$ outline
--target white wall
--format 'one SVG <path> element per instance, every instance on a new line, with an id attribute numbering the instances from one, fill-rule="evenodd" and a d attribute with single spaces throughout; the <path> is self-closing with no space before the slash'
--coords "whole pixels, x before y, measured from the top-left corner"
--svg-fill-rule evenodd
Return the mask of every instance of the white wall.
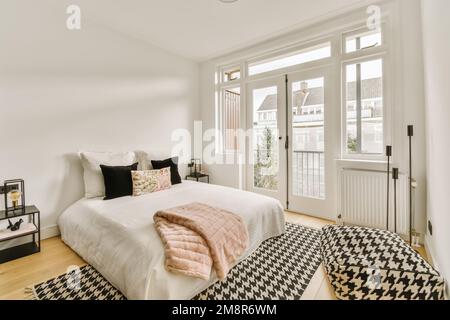
<path id="1" fill-rule="evenodd" d="M 412 175 L 418 184 L 415 194 L 415 216 L 414 227 L 424 236 L 426 232 L 426 194 L 427 190 L 426 175 L 425 113 L 424 102 L 423 62 L 421 29 L 420 0 L 399 0 L 397 23 L 393 27 L 398 29 L 397 55 L 393 63 L 399 67 L 395 76 L 395 90 L 399 91 L 394 106 L 397 111 L 394 126 L 394 134 L 396 138 L 394 143 L 398 156 L 400 170 L 407 173 L 409 168 L 407 125 L 414 125 L 414 136 L 412 140 L 413 158 L 413 166 Z"/>
<path id="2" fill-rule="evenodd" d="M 420 18 L 420 0 L 394 0 L 385 2 L 393 8 L 392 22 L 393 34 L 395 38 L 391 44 L 393 51 L 392 60 L 393 78 L 389 80 L 390 88 L 393 98 L 392 104 L 393 112 L 392 137 L 395 154 L 395 165 L 399 167 L 402 172 L 408 172 L 407 126 L 411 124 L 415 126 L 416 135 L 413 140 L 414 156 L 413 176 L 418 180 L 418 188 L 416 194 L 416 213 L 415 228 L 424 235 L 426 228 L 426 174 L 424 104 L 422 44 Z M 350 14 L 330 19 L 264 43 L 201 64 L 200 77 L 202 117 L 204 129 L 215 128 L 214 72 L 216 66 L 225 64 L 239 60 L 243 57 L 250 57 L 272 49 L 320 35 L 327 34 L 338 26 L 354 23 L 354 19 L 358 19 L 367 15 L 365 6 Z M 214 183 L 235 187 L 239 187 L 239 171 L 237 166 L 227 165 L 213 165 L 208 167 Z M 336 166 L 362 167 L 369 169 L 385 169 L 384 165 L 339 162 Z M 333 118 L 335 131 L 333 136 L 340 137 L 340 121 L 338 115 Z M 336 160 L 340 157 L 339 146 L 333 146 Z M 334 73 L 333 78 L 340 79 L 340 67 Z M 336 101 L 333 106 L 340 109 L 340 101 Z M 333 145 L 338 145 L 340 140 L 336 139 Z"/>
<path id="3" fill-rule="evenodd" d="M 450 181 L 450 92 L 449 88 L 450 78 L 450 45 L 449 38 L 450 22 L 448 14 L 450 10 L 450 2 L 446 0 L 422 0 L 422 17 L 424 46 L 426 98 L 427 177 L 428 181 L 428 219 L 433 223 L 433 235 L 428 235 L 427 240 L 428 248 L 436 265 L 446 279 L 450 280 L 450 189 L 449 185 Z"/>
<path id="4" fill-rule="evenodd" d="M 36 204 L 42 211 L 42 224 L 44 228 L 55 225 L 58 217 L 69 205 L 83 196 L 82 169 L 76 153 L 81 150 L 106 151 L 145 150 L 156 157 L 169 156 L 172 148 L 171 134 L 174 129 L 184 128 L 191 131 L 198 114 L 198 64 L 83 19 L 82 31 L 67 31 L 66 26 L 66 6 L 56 1 L 38 1 L 2 0 L 0 4 L 0 77 L 0 183 L 5 179 L 24 178 L 26 183 L 27 204 Z"/>

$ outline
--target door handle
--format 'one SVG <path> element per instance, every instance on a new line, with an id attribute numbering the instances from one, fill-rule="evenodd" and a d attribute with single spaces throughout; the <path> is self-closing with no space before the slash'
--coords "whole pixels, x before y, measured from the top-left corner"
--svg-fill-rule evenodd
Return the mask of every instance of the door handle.
<path id="1" fill-rule="evenodd" d="M 290 137 L 286 136 L 285 147 L 285 149 L 289 149 L 289 138 Z M 280 141 L 283 140 L 283 137 L 280 136 L 279 139 Z"/>
<path id="2" fill-rule="evenodd" d="M 286 136 L 285 147 L 286 150 L 290 149 L 289 148 L 289 136 Z"/>

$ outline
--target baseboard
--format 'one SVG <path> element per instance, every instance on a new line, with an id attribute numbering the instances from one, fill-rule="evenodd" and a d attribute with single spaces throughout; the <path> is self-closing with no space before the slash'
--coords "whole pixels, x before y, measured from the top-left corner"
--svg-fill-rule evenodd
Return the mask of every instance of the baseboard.
<path id="1" fill-rule="evenodd" d="M 54 226 L 50 226 L 43 228 L 41 228 L 41 238 L 42 240 L 52 238 L 60 235 L 60 233 L 59 229 L 57 225 L 52 225 Z"/>
<path id="2" fill-rule="evenodd" d="M 439 272 L 440 272 L 439 264 L 437 262 L 435 254 L 434 249 L 430 242 L 429 235 L 425 236 L 425 249 L 429 258 L 429 261 L 435 269 Z M 445 280 L 446 284 L 445 291 L 445 299 L 448 300 L 450 299 L 449 295 L 450 291 L 449 284 L 446 278 Z"/>
<path id="3" fill-rule="evenodd" d="M 439 268 L 436 261 L 434 251 L 431 245 L 430 244 L 428 234 L 425 238 L 424 244 L 429 260 L 433 267 L 439 271 Z"/>

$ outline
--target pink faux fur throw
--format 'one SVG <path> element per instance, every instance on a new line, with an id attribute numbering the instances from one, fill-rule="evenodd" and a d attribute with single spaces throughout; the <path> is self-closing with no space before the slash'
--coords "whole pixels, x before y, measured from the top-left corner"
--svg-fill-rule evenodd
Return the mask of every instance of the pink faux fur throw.
<path id="1" fill-rule="evenodd" d="M 209 280 L 213 266 L 220 280 L 224 279 L 234 264 L 245 251 L 249 244 L 249 238 L 246 226 L 242 218 L 235 214 L 224 210 L 199 203 L 194 203 L 157 212 L 154 216 L 155 227 L 165 247 L 166 267 L 170 271 L 193 277 Z"/>

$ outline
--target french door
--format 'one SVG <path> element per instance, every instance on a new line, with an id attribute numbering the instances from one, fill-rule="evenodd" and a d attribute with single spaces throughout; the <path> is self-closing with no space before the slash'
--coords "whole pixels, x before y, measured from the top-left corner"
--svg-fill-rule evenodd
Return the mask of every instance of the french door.
<path id="1" fill-rule="evenodd" d="M 251 129 L 250 134 L 249 141 L 247 145 L 247 190 L 275 198 L 279 200 L 283 204 L 287 203 L 287 159 L 285 150 L 286 136 L 286 89 L 285 78 L 281 77 L 267 79 L 250 83 L 247 88 L 247 128 Z"/>
<path id="2" fill-rule="evenodd" d="M 247 127 L 253 129 L 249 147 L 249 160 L 247 168 L 247 190 L 274 197 L 281 201 L 285 208 L 291 211 L 320 217 L 329 218 L 333 217 L 336 208 L 335 199 L 335 188 L 331 140 L 332 142 L 332 132 L 329 119 L 331 101 L 328 69 L 323 68 L 255 82 L 248 85 L 247 90 Z"/>
<path id="3" fill-rule="evenodd" d="M 296 212 L 327 218 L 334 217 L 336 209 L 335 198 L 335 191 L 332 142 L 333 137 L 330 118 L 331 110 L 330 80 L 328 68 L 323 68 L 289 75 L 287 85 L 289 98 L 287 115 L 288 123 L 288 135 L 290 139 L 289 147 L 287 151 L 289 167 L 288 182 L 288 192 L 289 210 Z"/>

